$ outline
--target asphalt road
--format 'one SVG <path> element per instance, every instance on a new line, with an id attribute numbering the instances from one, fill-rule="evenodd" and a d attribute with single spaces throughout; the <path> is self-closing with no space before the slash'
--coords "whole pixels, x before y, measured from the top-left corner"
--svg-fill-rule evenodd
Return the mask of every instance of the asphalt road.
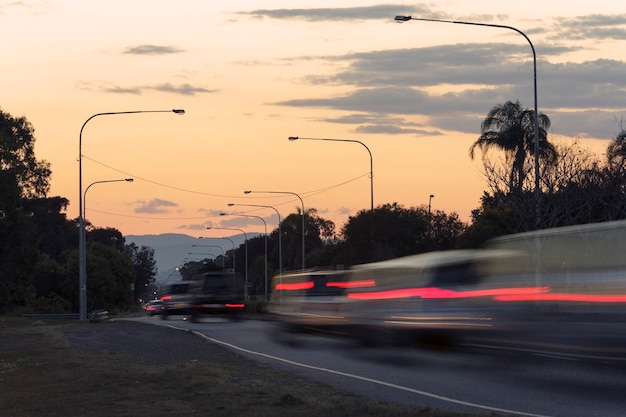
<path id="1" fill-rule="evenodd" d="M 207 318 L 196 324 L 178 317 L 165 321 L 155 317 L 138 317 L 133 320 L 191 331 L 201 339 L 224 346 L 246 357 L 365 397 L 420 406 L 478 413 L 496 413 L 525 416 L 576 417 L 602 416 L 609 417 L 623 417 L 626 406 L 626 369 L 600 363 L 582 362 L 537 351 L 521 351 L 497 349 L 486 345 L 467 346 L 462 349 L 439 351 L 411 348 L 365 348 L 348 341 L 316 335 L 299 336 L 292 344 L 279 343 L 274 335 L 272 322 L 256 320 L 231 321 L 219 318 Z"/>

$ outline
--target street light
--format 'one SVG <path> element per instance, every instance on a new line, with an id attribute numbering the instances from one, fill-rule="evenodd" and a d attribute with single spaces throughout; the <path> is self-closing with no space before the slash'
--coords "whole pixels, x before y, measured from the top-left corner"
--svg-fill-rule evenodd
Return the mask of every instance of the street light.
<path id="1" fill-rule="evenodd" d="M 171 110 L 134 111 L 110 112 L 97 113 L 89 117 L 82 125 L 79 134 L 79 222 L 79 311 L 80 320 L 87 320 L 87 295 L 86 264 L 85 241 L 85 223 L 83 209 L 82 165 L 82 134 L 85 127 L 89 121 L 98 116 L 130 114 L 172 112 L 176 114 L 183 114 L 186 112 L 182 109 L 175 109 Z"/>
<path id="2" fill-rule="evenodd" d="M 302 270 L 306 269 L 305 268 L 305 209 L 303 199 L 299 195 L 294 192 L 282 191 L 260 191 L 246 190 L 243 194 L 258 193 L 283 194 L 289 194 L 294 195 L 300 199 L 302 207 Z"/>
<path id="3" fill-rule="evenodd" d="M 374 211 L 374 197 L 373 174 L 373 159 L 372 154 L 369 148 L 362 142 L 357 140 L 345 139 L 321 138 L 311 138 L 294 136 L 290 136 L 288 139 L 289 141 L 304 140 L 326 141 L 345 142 L 350 142 L 357 143 L 363 146 L 367 151 L 369 155 L 370 161 L 370 190 L 371 210 Z"/>
<path id="4" fill-rule="evenodd" d="M 83 194 L 83 205 L 82 220 L 84 225 L 86 217 L 86 200 L 87 192 L 91 186 L 98 184 L 104 183 L 119 182 L 132 182 L 135 180 L 132 178 L 109 180 L 96 181 L 87 186 Z M 82 254 L 86 254 L 86 235 L 85 234 L 85 238 L 82 239 L 82 243 L 81 252 Z M 85 283 L 86 281 L 86 255 L 84 260 L 85 268 Z"/>
<path id="5" fill-rule="evenodd" d="M 192 247 L 208 247 L 219 248 L 222 253 L 223 258 L 222 259 L 222 267 L 224 270 L 225 266 L 225 252 L 223 248 L 221 246 L 217 245 L 205 245 L 193 244 Z"/>
<path id="6" fill-rule="evenodd" d="M 220 237 L 214 239 L 225 239 L 230 241 L 233 247 L 233 277 L 235 273 L 235 245 L 233 240 L 227 237 Z M 223 249 L 219 246 L 215 245 L 216 247 L 219 247 L 222 251 L 224 255 L 224 259 L 225 257 L 225 253 Z M 214 245 L 191 245 L 194 246 L 214 246 Z M 199 237 L 199 239 L 202 239 L 204 237 Z M 214 238 L 210 238 L 208 239 L 212 239 Z"/>
<path id="7" fill-rule="evenodd" d="M 278 218 L 278 233 L 279 255 L 279 274 L 282 274 L 282 233 L 281 218 L 280 213 L 275 207 L 267 205 L 243 204 L 228 203 L 228 207 L 237 206 L 257 207 L 266 208 L 270 208 L 274 210 L 277 214 Z"/>
<path id="8" fill-rule="evenodd" d="M 265 299 L 267 302 L 268 290 L 268 278 L 267 274 L 268 270 L 267 263 L 267 223 L 262 217 L 254 215 L 239 214 L 233 213 L 220 213 L 221 216 L 229 215 L 245 217 L 252 217 L 260 219 L 264 224 L 264 235 L 265 257 L 265 274 L 264 272 Z"/>
<path id="9" fill-rule="evenodd" d="M 434 199 L 435 195 L 431 194 L 429 197 L 428 211 L 428 215 L 430 219 L 431 211 L 431 202 L 433 197 Z"/>
<path id="10" fill-rule="evenodd" d="M 215 261 L 217 258 L 218 257 L 214 254 L 210 253 L 201 253 L 189 252 L 188 255 L 198 255 L 211 256 Z"/>
<path id="11" fill-rule="evenodd" d="M 412 20 L 432 22 L 436 22 L 457 24 L 478 26 L 500 28 L 512 30 L 523 36 L 529 44 L 532 52 L 533 58 L 534 86 L 534 131 L 535 187 L 536 222 L 536 228 L 539 228 L 540 222 L 540 183 L 539 160 L 539 134 L 538 111 L 537 88 L 537 73 L 536 54 L 534 46 L 528 36 L 523 32 L 515 27 L 504 25 L 482 23 L 462 21 L 424 18 L 417 18 L 410 16 L 395 16 L 394 21 L 401 23 Z"/>
<path id="12" fill-rule="evenodd" d="M 431 206 L 432 198 L 436 197 L 432 194 L 429 196 L 428 211 L 428 234 L 430 237 L 431 231 L 431 222 L 432 224 L 431 217 Z"/>
<path id="13" fill-rule="evenodd" d="M 210 226 L 206 228 L 209 229 L 233 230 L 242 232 L 244 236 L 245 240 L 245 267 L 244 280 L 246 287 L 248 280 L 248 240 L 246 232 L 243 229 L 224 227 L 218 227 Z M 230 239 L 233 244 L 233 272 L 235 269 L 235 246 L 233 241 Z"/>
<path id="14" fill-rule="evenodd" d="M 109 180 L 96 181 L 92 183 L 87 187 L 86 188 L 83 194 L 83 219 L 86 219 L 86 200 L 87 192 L 91 186 L 98 184 L 104 183 L 121 182 L 132 182 L 135 180 L 132 178 L 127 178 L 123 179 Z"/>

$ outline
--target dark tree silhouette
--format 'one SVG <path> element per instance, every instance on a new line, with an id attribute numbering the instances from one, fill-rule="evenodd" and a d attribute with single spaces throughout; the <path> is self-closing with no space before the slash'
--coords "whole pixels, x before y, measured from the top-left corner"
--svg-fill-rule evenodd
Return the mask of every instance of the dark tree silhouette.
<path id="1" fill-rule="evenodd" d="M 522 190 L 526 177 L 525 164 L 527 156 L 534 155 L 535 140 L 534 131 L 534 110 L 524 109 L 518 101 L 514 102 L 509 101 L 502 105 L 498 105 L 491 109 L 481 126 L 481 135 L 469 150 L 470 156 L 473 160 L 476 148 L 480 148 L 484 152 L 491 148 L 501 149 L 512 157 L 512 164 L 509 177 L 509 186 L 511 190 Z M 550 120 L 546 114 L 538 114 L 539 128 L 539 157 L 549 163 L 555 162 L 556 156 L 556 151 L 554 147 L 547 139 L 547 130 L 550 126 Z"/>

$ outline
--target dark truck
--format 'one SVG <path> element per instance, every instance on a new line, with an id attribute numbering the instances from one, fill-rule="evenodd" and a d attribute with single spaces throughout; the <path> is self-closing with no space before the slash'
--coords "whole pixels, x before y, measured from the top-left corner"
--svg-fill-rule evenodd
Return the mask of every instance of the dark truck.
<path id="1" fill-rule="evenodd" d="M 245 300 L 244 287 L 240 279 L 231 272 L 226 271 L 213 271 L 197 275 L 193 277 L 189 290 L 191 310 L 191 320 L 195 321 L 199 316 L 207 314 L 226 314 L 235 320 L 245 309 Z"/>
<path id="2" fill-rule="evenodd" d="M 245 309 L 245 303 L 244 288 L 241 277 L 235 275 L 229 270 L 206 272 L 193 276 L 191 280 L 184 281 L 185 293 L 171 294 L 163 293 L 161 298 L 166 306 L 161 318 L 166 319 L 170 315 L 189 315 L 193 322 L 203 315 L 227 315 L 236 320 Z M 178 287 L 183 288 L 180 284 Z"/>

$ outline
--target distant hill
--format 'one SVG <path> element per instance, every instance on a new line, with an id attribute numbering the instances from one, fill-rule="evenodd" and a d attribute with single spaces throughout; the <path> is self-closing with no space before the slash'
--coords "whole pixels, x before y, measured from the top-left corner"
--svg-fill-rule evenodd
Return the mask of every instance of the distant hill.
<path id="1" fill-rule="evenodd" d="M 216 238 L 204 238 L 200 239 L 195 237 L 183 234 L 162 234 L 158 235 L 131 235 L 125 236 L 126 243 L 133 243 L 139 247 L 146 246 L 154 249 L 154 256 L 158 271 L 156 280 L 159 285 L 169 281 L 175 280 L 179 280 L 180 276 L 177 272 L 176 268 L 182 265 L 186 262 L 185 258 L 198 258 L 203 255 L 190 255 L 189 252 L 202 253 L 213 253 L 220 256 L 221 252 L 218 248 L 203 247 L 199 246 L 194 247 L 191 245 L 211 245 L 220 246 L 225 252 L 233 249 L 233 245 L 228 239 Z M 245 238 L 243 234 L 228 236 L 227 237 L 232 240 L 236 248 L 245 243 Z M 248 238 L 256 237 L 259 234 L 248 234 Z"/>

